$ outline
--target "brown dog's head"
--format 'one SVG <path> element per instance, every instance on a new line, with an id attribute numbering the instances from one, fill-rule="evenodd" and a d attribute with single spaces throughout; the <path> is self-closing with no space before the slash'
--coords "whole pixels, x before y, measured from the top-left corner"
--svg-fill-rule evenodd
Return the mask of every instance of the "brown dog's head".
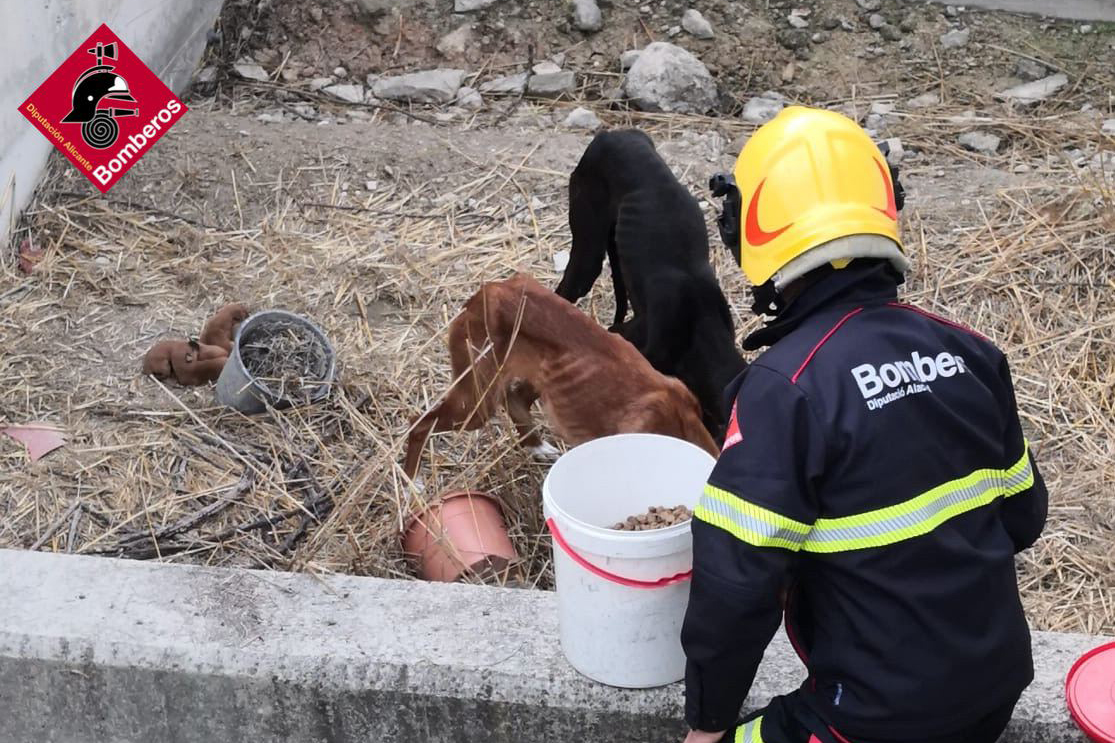
<path id="1" fill-rule="evenodd" d="M 230 303 L 222 307 L 217 314 L 222 316 L 227 317 L 230 327 L 234 327 L 248 317 L 249 311 L 247 307 L 240 303 Z"/>
<path id="2" fill-rule="evenodd" d="M 167 379 L 174 376 L 176 365 L 182 367 L 193 361 L 196 355 L 196 351 L 187 340 L 165 340 L 158 342 L 145 354 L 142 367 L 143 373 L 152 375 L 159 379 Z"/>

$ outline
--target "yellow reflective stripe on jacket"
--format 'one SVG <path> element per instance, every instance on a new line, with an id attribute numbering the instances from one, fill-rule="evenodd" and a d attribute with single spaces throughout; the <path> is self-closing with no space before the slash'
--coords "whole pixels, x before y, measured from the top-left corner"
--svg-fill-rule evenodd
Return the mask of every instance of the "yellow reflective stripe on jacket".
<path id="1" fill-rule="evenodd" d="M 742 541 L 757 547 L 778 547 L 794 551 L 800 550 L 810 532 L 811 526 L 791 519 L 740 498 L 729 492 L 707 484 L 701 499 L 694 512 L 696 518 L 723 529 Z"/>
<path id="2" fill-rule="evenodd" d="M 738 727 L 734 739 L 734 743 L 763 743 L 761 732 L 762 715 L 755 719 Z"/>
<path id="3" fill-rule="evenodd" d="M 796 521 L 711 485 L 706 485 L 703 496 L 694 512 L 696 518 L 727 531 L 740 540 L 757 547 L 774 547 L 818 553 L 832 553 L 884 546 L 927 534 L 954 517 L 1026 490 L 1032 486 L 1034 478 L 1027 446 L 1018 462 L 1007 469 L 980 469 L 966 476 L 942 484 L 903 503 L 847 517 L 821 518 L 811 525 Z"/>
<path id="4" fill-rule="evenodd" d="M 888 545 L 927 534 L 953 517 L 992 503 L 1000 497 L 1008 497 L 1032 487 L 1034 477 L 1027 448 L 1023 450 L 1022 458 L 1009 469 L 981 469 L 961 478 L 944 483 L 908 501 L 892 506 L 847 517 L 818 520 L 802 547 L 806 552 L 831 553 Z"/>

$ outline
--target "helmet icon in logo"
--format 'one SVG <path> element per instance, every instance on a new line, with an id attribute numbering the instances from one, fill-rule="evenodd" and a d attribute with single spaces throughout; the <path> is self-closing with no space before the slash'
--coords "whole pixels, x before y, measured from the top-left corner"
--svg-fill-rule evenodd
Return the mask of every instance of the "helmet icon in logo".
<path id="1" fill-rule="evenodd" d="M 86 51 L 96 56 L 97 63 L 83 72 L 75 83 L 72 95 L 72 109 L 61 121 L 65 123 L 81 123 L 81 135 L 86 144 L 97 149 L 106 149 L 116 141 L 120 128 L 114 119 L 124 116 L 138 116 L 138 108 L 99 107 L 102 101 L 113 101 L 138 103 L 130 93 L 125 79 L 114 72 L 115 68 L 104 63 L 105 58 L 113 60 L 117 59 L 116 43 L 103 44 L 97 43 L 95 47 Z"/>

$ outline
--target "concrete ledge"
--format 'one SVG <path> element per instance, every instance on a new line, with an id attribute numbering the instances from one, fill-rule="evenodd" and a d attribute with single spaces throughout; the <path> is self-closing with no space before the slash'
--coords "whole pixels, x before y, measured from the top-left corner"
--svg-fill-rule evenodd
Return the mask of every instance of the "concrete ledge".
<path id="1" fill-rule="evenodd" d="M 0 550 L 0 709 L 4 710 L 0 741 L 144 741 L 224 743 L 228 741 L 487 743 L 559 741 L 644 743 L 681 740 L 682 690 L 677 686 L 651 691 L 620 691 L 581 678 L 565 662 L 557 642 L 555 595 L 548 593 L 337 576 L 320 579 L 304 575 L 166 565 Z M 1005 741 L 1055 743 L 1081 740 L 1063 707 L 1063 678 L 1074 658 L 1103 638 L 1037 632 L 1038 677 L 1020 705 Z M 799 684 L 804 673 L 788 645 L 780 637 L 768 652 L 748 705 L 753 708 Z"/>

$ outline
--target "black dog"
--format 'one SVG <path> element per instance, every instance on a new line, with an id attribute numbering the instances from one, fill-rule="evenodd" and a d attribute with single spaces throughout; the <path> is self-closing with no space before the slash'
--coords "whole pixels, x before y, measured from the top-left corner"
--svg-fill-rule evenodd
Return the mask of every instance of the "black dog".
<path id="1" fill-rule="evenodd" d="M 573 303 L 588 293 L 601 272 L 606 254 L 610 264 L 616 302 L 615 320 L 609 329 L 629 340 L 658 371 L 680 378 L 698 398 L 706 427 L 718 442 L 722 441 L 726 421 L 721 400 L 722 390 L 746 365 L 737 349 L 731 312 L 710 263 L 706 223 L 696 200 L 676 178 L 645 133 L 637 130 L 602 132 L 592 140 L 572 174 L 569 185 L 569 218 L 572 237 L 571 257 L 556 293 Z M 629 300 L 634 316 L 625 322 Z"/>

